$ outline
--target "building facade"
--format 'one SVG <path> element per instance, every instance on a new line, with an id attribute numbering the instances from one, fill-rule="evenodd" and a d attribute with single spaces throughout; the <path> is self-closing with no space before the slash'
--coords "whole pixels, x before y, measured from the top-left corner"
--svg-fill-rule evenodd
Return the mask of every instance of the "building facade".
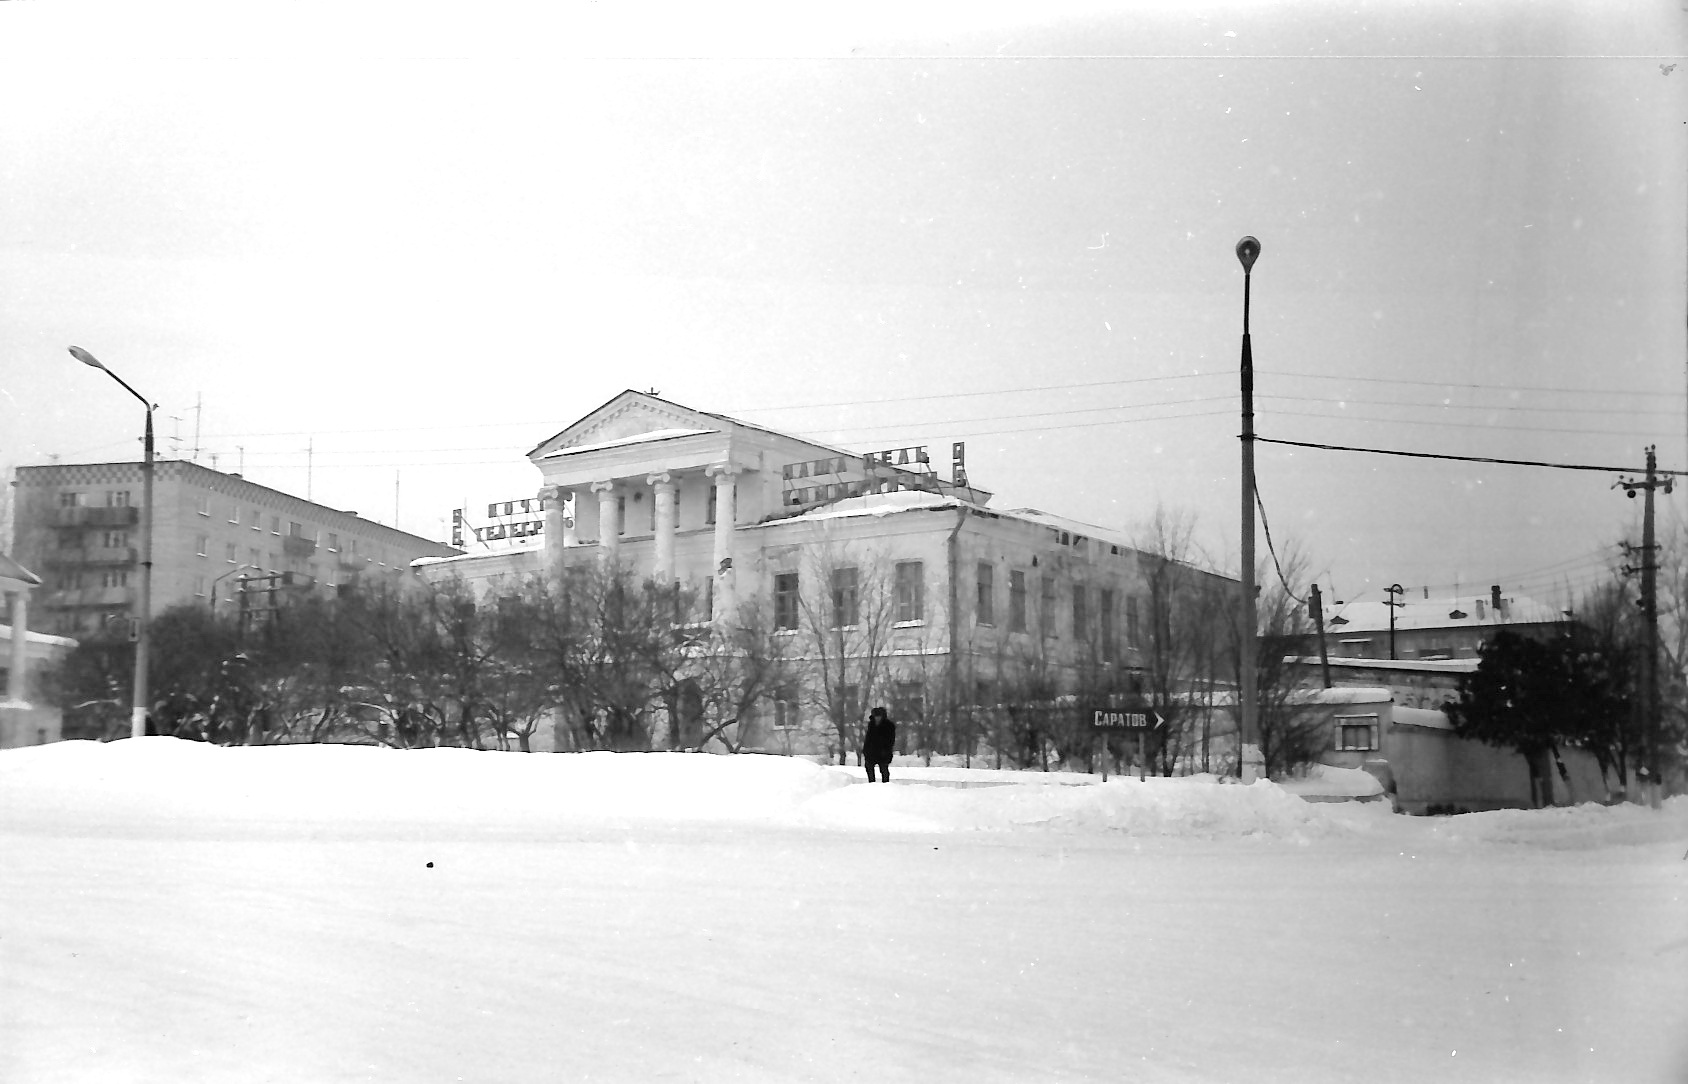
<path id="1" fill-rule="evenodd" d="M 1050 699 L 1099 690 L 1127 692 L 1141 685 L 1148 631 L 1148 556 L 1133 549 L 1122 534 L 1028 508 L 992 509 L 990 493 L 968 482 L 961 445 L 951 446 L 944 474 L 923 447 L 848 452 L 628 390 L 529 452 L 541 477 L 542 547 L 418 562 L 425 579 L 460 578 L 488 589 L 535 574 L 554 574 L 583 562 L 615 562 L 642 577 L 685 585 L 696 602 L 693 620 L 762 626 L 783 648 L 784 676 L 770 697 L 739 725 L 745 746 L 784 752 L 835 753 L 849 742 L 839 731 L 839 715 L 857 723 L 872 701 L 887 704 L 901 721 L 919 725 L 941 710 L 991 710 L 1013 695 Z M 1235 581 L 1192 570 L 1190 575 L 1234 592 Z"/>
<path id="2" fill-rule="evenodd" d="M 284 574 L 295 584 L 334 587 L 361 575 L 405 576 L 413 559 L 457 553 L 451 547 L 190 462 L 167 460 L 155 463 L 151 598 L 153 614 L 179 603 L 200 603 L 225 611 L 236 607 L 242 578 Z M 135 617 L 139 594 L 142 467 L 141 462 L 19 466 L 14 478 L 14 555 L 38 571 L 42 581 L 31 625 L 43 632 L 73 636 L 90 634 L 114 621 Z"/>

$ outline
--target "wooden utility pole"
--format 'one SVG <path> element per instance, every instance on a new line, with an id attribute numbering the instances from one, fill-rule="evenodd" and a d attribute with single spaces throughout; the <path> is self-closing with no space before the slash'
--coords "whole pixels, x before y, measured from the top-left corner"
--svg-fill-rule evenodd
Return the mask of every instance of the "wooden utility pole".
<path id="1" fill-rule="evenodd" d="M 1623 488 L 1631 499 L 1639 491 L 1644 494 L 1643 529 L 1639 567 L 1625 567 L 1626 574 L 1639 571 L 1641 575 L 1641 593 L 1640 606 L 1643 616 L 1643 643 L 1639 669 L 1645 770 L 1649 804 L 1656 809 L 1661 803 L 1660 704 L 1657 672 L 1658 638 L 1656 573 L 1658 566 L 1656 552 L 1654 491 L 1662 488 L 1668 495 L 1674 486 L 1672 477 L 1657 477 L 1656 446 L 1647 446 L 1645 479 L 1641 481 L 1621 480 L 1614 486 Z"/>
<path id="2" fill-rule="evenodd" d="M 1315 583 L 1311 586 L 1309 608 L 1316 626 L 1323 681 L 1323 686 L 1328 689 L 1333 687 L 1327 648 L 1322 607 L 1322 599 L 1319 586 Z"/>

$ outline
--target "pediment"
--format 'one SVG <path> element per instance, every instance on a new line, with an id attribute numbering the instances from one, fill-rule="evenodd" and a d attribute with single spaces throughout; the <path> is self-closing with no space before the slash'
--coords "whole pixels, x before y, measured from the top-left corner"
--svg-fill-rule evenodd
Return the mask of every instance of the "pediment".
<path id="1" fill-rule="evenodd" d="M 721 432 L 729 428 L 723 419 L 639 392 L 626 391 L 543 442 L 528 454 L 531 460 L 576 448 L 585 448 L 607 443 L 627 443 L 647 434 L 655 440 L 688 432 Z"/>

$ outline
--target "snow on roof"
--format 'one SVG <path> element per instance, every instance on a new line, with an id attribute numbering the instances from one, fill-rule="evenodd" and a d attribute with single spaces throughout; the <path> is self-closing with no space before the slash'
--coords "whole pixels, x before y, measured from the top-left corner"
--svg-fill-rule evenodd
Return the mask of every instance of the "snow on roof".
<path id="1" fill-rule="evenodd" d="M 1395 725 L 1405 725 L 1444 730 L 1452 730 L 1452 723 L 1442 710 L 1404 707 L 1397 706 L 1392 714 L 1392 720 Z"/>
<path id="2" fill-rule="evenodd" d="M 72 638 L 42 633 L 34 631 L 26 631 L 27 642 L 56 646 L 74 648 L 78 646 L 78 641 Z M 13 635 L 12 627 L 8 625 L 0 625 L 0 638 L 9 642 Z"/>
<path id="3" fill-rule="evenodd" d="M 1506 605 L 1498 615 L 1492 606 L 1488 595 L 1425 599 L 1412 596 L 1409 591 L 1394 610 L 1395 630 L 1449 628 L 1489 628 L 1508 624 L 1556 622 L 1566 620 L 1563 611 L 1526 597 L 1502 597 Z M 1338 636 L 1349 633 L 1387 631 L 1390 627 L 1390 607 L 1387 599 L 1350 601 L 1339 605 L 1326 620 L 1327 636 Z"/>
<path id="4" fill-rule="evenodd" d="M 768 521 L 756 526 L 770 526 L 797 521 L 807 522 L 812 521 L 865 516 L 883 516 L 911 510 L 931 510 L 963 506 L 969 503 L 954 497 L 920 491 L 900 491 L 889 493 L 877 493 L 842 499 L 832 503 L 815 507 L 798 514 Z"/>
<path id="5" fill-rule="evenodd" d="M 583 445 L 576 445 L 560 448 L 548 453 L 540 458 L 550 459 L 577 453 L 696 435 L 714 433 L 718 430 L 696 428 L 665 428 L 646 432 L 626 437 L 617 438 Z"/>
<path id="6" fill-rule="evenodd" d="M 1037 508 L 1024 507 L 1009 509 L 996 509 L 996 514 L 1022 519 L 1126 548 L 1135 549 L 1132 543 L 1121 531 L 1049 513 Z"/>
<path id="7" fill-rule="evenodd" d="M 1315 690 L 1306 695 L 1306 702 L 1318 704 L 1353 704 L 1387 702 L 1393 701 L 1393 694 L 1389 689 L 1378 687 L 1335 687 Z"/>
<path id="8" fill-rule="evenodd" d="M 1331 656 L 1328 660 L 1330 667 L 1348 669 L 1373 669 L 1383 671 L 1448 673 L 1457 674 L 1475 672 L 1480 660 L 1476 658 L 1444 659 L 1421 659 L 1397 660 Z M 1314 654 L 1288 657 L 1299 664 L 1312 666 L 1321 664 L 1320 658 Z"/>

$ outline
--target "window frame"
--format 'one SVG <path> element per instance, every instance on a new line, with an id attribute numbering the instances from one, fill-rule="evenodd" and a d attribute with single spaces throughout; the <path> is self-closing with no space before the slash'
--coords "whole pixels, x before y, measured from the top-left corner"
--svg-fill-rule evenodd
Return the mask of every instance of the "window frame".
<path id="1" fill-rule="evenodd" d="M 831 569 L 831 598 L 830 627 L 836 629 L 857 628 L 860 623 L 860 580 L 859 569 L 854 566 L 842 566 Z"/>
<path id="2" fill-rule="evenodd" d="M 924 624 L 924 562 L 920 560 L 898 561 L 895 566 L 895 626 L 911 626 Z"/>
<path id="3" fill-rule="evenodd" d="M 775 632 L 795 633 L 800 627 L 800 615 L 799 594 L 801 583 L 798 571 L 774 572 L 773 596 Z"/>
<path id="4" fill-rule="evenodd" d="M 1339 752 L 1373 752 L 1381 749 L 1379 717 L 1377 713 L 1339 715 L 1333 716 L 1333 749 Z M 1347 744 L 1347 731 L 1365 730 L 1367 744 L 1363 746 Z"/>
<path id="5" fill-rule="evenodd" d="M 994 596 L 994 564 L 989 561 L 977 561 L 976 569 L 975 624 L 984 627 L 995 627 Z"/>

